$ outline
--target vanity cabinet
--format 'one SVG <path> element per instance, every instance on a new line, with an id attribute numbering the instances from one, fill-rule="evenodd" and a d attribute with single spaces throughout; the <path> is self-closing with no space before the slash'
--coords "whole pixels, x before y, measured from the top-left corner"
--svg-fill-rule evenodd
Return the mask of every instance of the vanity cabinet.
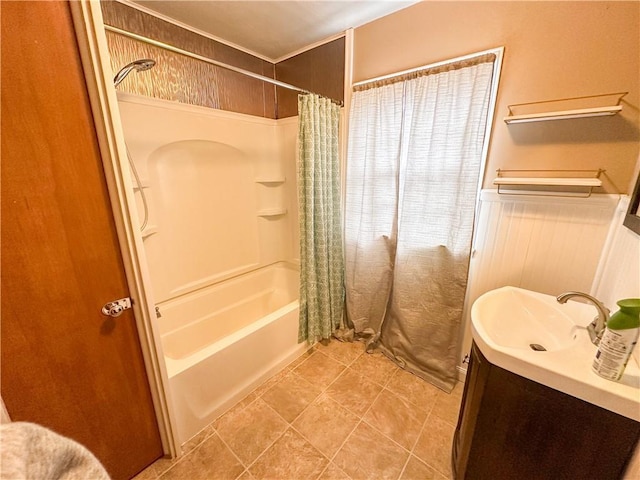
<path id="1" fill-rule="evenodd" d="M 452 465 L 455 479 L 518 480 L 539 479 L 543 480 L 576 479 L 592 480 L 621 479 L 640 436 L 640 423 L 505 370 L 488 362 L 474 342 L 458 422 L 453 440 Z"/>

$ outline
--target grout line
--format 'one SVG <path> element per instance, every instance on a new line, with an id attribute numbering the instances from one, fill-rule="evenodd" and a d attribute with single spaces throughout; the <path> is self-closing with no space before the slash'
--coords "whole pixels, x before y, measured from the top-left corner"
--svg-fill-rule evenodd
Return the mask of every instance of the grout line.
<path id="1" fill-rule="evenodd" d="M 412 455 L 410 452 L 406 460 L 405 461 L 403 466 L 398 477 L 398 479 L 402 478 L 403 475 L 407 467 L 410 460 L 411 460 Z"/>
<path id="2" fill-rule="evenodd" d="M 361 416 L 358 420 L 358 421 L 354 427 L 345 438 L 338 448 L 337 448 L 335 453 L 331 456 L 330 461 L 332 464 L 334 460 L 338 453 L 339 453 L 350 438 L 358 427 L 362 422 Z"/>
<path id="3" fill-rule="evenodd" d="M 306 406 L 300 412 L 290 423 L 266 401 L 261 397 L 281 383 L 282 378 L 273 384 L 273 386 L 266 390 L 253 401 L 260 399 L 280 418 L 287 424 L 287 428 L 268 446 L 263 450 L 260 454 L 250 465 L 245 467 L 247 470 L 270 448 L 280 439 L 289 428 L 293 429 L 297 434 L 303 435 L 293 427 L 293 421 L 294 421 L 326 390 L 321 390 L 319 394 Z M 296 359 L 291 362 L 282 370 L 273 375 L 272 378 L 281 373 L 284 369 L 288 369 L 289 371 L 287 375 L 292 374 L 309 384 L 315 387 L 317 386 L 307 380 L 295 371 L 299 366 L 303 364 L 316 353 L 315 347 L 312 347 L 303 353 Z M 311 350 L 315 350 L 294 368 L 290 368 L 290 365 L 302 356 L 309 352 Z M 265 384 L 270 380 L 266 380 Z M 307 440 L 306 437 L 302 436 Z"/>
<path id="4" fill-rule="evenodd" d="M 330 460 L 331 463 L 334 463 L 335 458 L 356 430 L 364 421 L 364 417 L 371 408 L 378 398 L 384 389 L 384 385 L 367 409 L 363 414 L 358 416 L 359 420 L 354 427 L 350 433 L 346 436 L 344 440 L 333 455 Z M 348 370 L 352 367 L 347 367 L 338 378 Z M 351 413 L 355 415 L 352 411 L 341 406 Z M 372 382 L 377 383 L 378 382 Z"/>
<path id="5" fill-rule="evenodd" d="M 241 461 L 240 461 L 243 466 L 245 466 L 245 469 L 248 470 L 284 435 L 288 429 L 289 423 L 276 411 L 266 402 L 262 400 L 264 404 L 276 414 L 280 418 L 287 424 L 287 428 L 286 428 L 269 444 L 265 447 L 262 451 L 251 463 L 247 464 Z M 233 452 L 233 451 L 229 446 L 228 448 Z"/>
<path id="6" fill-rule="evenodd" d="M 291 423 L 291 428 L 303 438 L 328 461 L 327 465 L 320 474 L 319 479 L 331 464 L 335 465 L 333 461 L 335 457 L 347 441 L 351 436 L 362 420 L 361 416 L 355 414 L 350 410 L 343 406 L 337 401 L 330 397 L 330 396 L 327 392 L 331 386 L 341 378 L 351 367 L 351 365 L 365 352 L 362 352 L 348 365 L 335 359 L 328 355 L 321 352 L 318 347 L 314 353 L 319 353 L 339 363 L 345 367 L 328 385 L 323 388 L 319 394 L 315 397 L 313 401 L 309 403 Z M 352 430 L 348 433 L 343 441 L 331 457 L 326 455 L 315 447 L 307 437 L 301 432 L 297 430 L 293 424 L 315 401 L 323 395 L 329 400 L 348 413 L 358 418 L 358 421 Z M 350 478 L 351 478 L 342 468 L 335 466 L 338 468 Z"/>
<path id="7" fill-rule="evenodd" d="M 222 437 L 216 430 L 216 433 L 218 437 L 223 444 L 236 459 L 238 461 L 240 465 L 244 467 L 244 470 L 248 470 L 244 463 L 236 454 L 233 450 Z M 241 475 L 245 471 L 241 472 L 239 476 Z"/>
<path id="8" fill-rule="evenodd" d="M 248 472 L 250 468 L 255 465 L 258 460 L 263 457 L 266 453 L 278 440 L 284 436 L 289 427 L 287 427 L 281 434 L 262 451 L 252 462 L 246 465 L 246 469 Z"/>
<path id="9" fill-rule="evenodd" d="M 387 391 L 395 396 L 399 396 L 399 394 L 388 388 L 391 379 L 395 377 L 401 369 L 387 358 L 388 361 L 396 367 L 394 371 L 389 375 L 384 383 L 383 387 L 370 405 L 361 417 L 359 422 L 338 449 L 331 460 L 332 463 L 334 458 L 361 423 L 364 423 L 399 447 L 407 453 L 407 457 L 399 474 L 398 478 L 400 478 L 406 468 L 416 446 L 432 413 L 438 398 L 436 397 L 426 413 L 425 418 L 422 423 L 421 427 L 410 449 L 408 449 L 383 432 L 365 419 L 366 416 L 381 395 L 383 391 Z M 440 470 L 429 464 L 419 457 L 416 457 L 421 461 L 434 470 L 441 474 Z M 408 400 L 409 405 L 410 404 L 420 409 L 420 406 Z M 379 385 L 377 382 L 372 382 Z"/>
<path id="10" fill-rule="evenodd" d="M 349 477 L 334 461 L 336 457 L 362 423 L 373 429 L 407 453 L 407 457 L 400 472 L 399 477 L 403 475 L 412 456 L 446 478 L 448 473 L 443 473 L 437 468 L 413 453 L 432 415 L 450 426 L 449 422 L 434 413 L 435 406 L 439 399 L 437 395 L 428 409 L 424 420 L 410 450 L 400 444 L 369 422 L 365 418 L 385 390 L 396 396 L 402 396 L 388 387 L 391 382 L 398 374 L 400 368 L 389 359 L 384 357 L 394 367 L 383 382 L 379 383 L 364 376 L 354 368 L 354 363 L 367 352 L 362 351 L 348 363 L 321 351 L 324 347 L 315 345 L 311 347 L 252 391 L 212 422 L 199 433 L 211 427 L 209 434 L 205 434 L 202 440 L 155 477 L 158 479 L 194 452 L 200 448 L 203 443 L 215 434 L 244 469 L 239 476 L 241 476 L 257 463 L 285 434 L 290 429 L 302 437 L 320 456 L 328 461 L 318 478 L 324 474 L 331 464 L 338 468 Z M 252 462 L 245 464 L 222 437 L 213 424 L 253 393 L 256 397 L 242 408 L 243 410 L 254 403 L 259 399 L 281 419 L 286 425 L 283 431 L 271 442 L 262 451 Z M 311 441 L 293 425 L 308 409 L 318 401 L 323 395 L 330 401 L 336 403 L 338 407 L 357 418 L 356 424 L 331 456 L 325 454 L 313 445 Z M 278 385 L 286 375 L 295 374 L 295 376 L 318 388 L 319 392 L 290 422 L 285 419 L 267 402 L 263 398 L 264 394 Z M 357 374 L 374 384 L 382 387 L 371 403 L 362 415 L 358 415 L 333 398 L 327 393 L 330 387 L 343 377 L 348 372 Z M 311 382 L 295 371 L 317 353 L 344 367 L 342 371 L 325 386 L 321 387 Z M 270 387 L 259 395 L 254 393 L 275 377 L 286 371 L 287 373 Z M 303 356 L 307 356 L 292 369 L 291 364 L 299 360 Z M 420 406 L 408 401 L 412 405 L 419 408 Z"/>
<path id="11" fill-rule="evenodd" d="M 234 480 L 236 480 L 241 477 L 246 473 L 249 475 L 252 475 L 246 467 L 245 468 Z"/>
<path id="12" fill-rule="evenodd" d="M 293 426 L 293 422 L 331 386 L 349 367 L 362 353 L 355 358 L 352 362 L 346 364 L 320 351 L 318 346 L 312 346 L 257 387 L 215 419 L 194 436 L 195 437 L 208 428 L 211 428 L 211 432 L 189 450 L 176 458 L 174 462 L 170 463 L 169 467 L 159 472 L 154 468 L 156 480 L 182 462 L 199 448 L 206 440 L 216 434 L 220 440 L 244 469 L 240 475 L 249 470 L 286 432 L 290 428 L 301 436 L 323 457 L 328 460 L 327 468 L 331 460 L 311 444 L 307 438 Z M 247 464 L 241 460 L 232 448 L 223 438 L 213 424 L 227 414 L 239 404 L 252 394 L 255 394 L 255 398 L 250 402 L 242 408 L 242 411 L 260 399 L 281 419 L 285 422 L 287 426 L 280 435 L 271 442 L 251 463 Z M 267 402 L 262 399 L 263 395 L 279 384 L 282 379 L 277 380 L 274 384 L 259 395 L 254 393 L 259 389 L 275 377 L 283 372 L 288 371 L 283 377 L 289 374 L 294 374 L 311 385 L 316 386 L 294 371 L 317 353 L 319 353 L 345 367 L 336 378 L 331 381 L 326 387 L 320 389 L 320 393 L 290 422 L 285 419 Z M 295 362 L 305 355 L 308 356 L 292 369 L 291 364 Z"/>
<path id="13" fill-rule="evenodd" d="M 448 472 L 443 472 L 437 467 L 428 462 L 423 458 L 413 453 L 418 441 L 422 435 L 423 432 L 426 427 L 427 423 L 431 417 L 432 413 L 436 418 L 441 419 L 433 413 L 433 405 L 426 418 L 419 435 L 413 447 L 412 446 L 411 454 L 415 456 L 425 464 L 441 475 L 446 478 L 450 478 Z"/>
<path id="14" fill-rule="evenodd" d="M 189 454 L 185 454 L 180 457 L 177 458 L 175 462 L 171 463 L 169 467 L 161 472 L 157 477 L 159 479 L 170 470 L 177 466 L 177 465 L 181 463 L 187 458 Z M 189 452 L 190 453 L 195 450 L 195 448 Z"/>
<path id="15" fill-rule="evenodd" d="M 414 443 L 411 448 L 410 452 L 412 455 L 414 451 L 416 446 L 422 435 L 426 427 L 428 421 L 435 407 L 435 402 L 434 402 L 429 409 L 426 415 L 419 432 Z"/>
<path id="16" fill-rule="evenodd" d="M 411 455 L 411 451 L 390 437 L 385 433 L 380 430 L 375 426 L 363 418 L 361 423 L 365 423 L 368 426 L 374 429 L 376 432 L 380 434 L 393 443 L 398 446 L 403 450 L 410 456 Z"/>
<path id="17" fill-rule="evenodd" d="M 327 470 L 331 464 L 330 460 L 325 467 L 318 476 L 317 478 L 316 476 L 316 480 L 319 480 L 324 474 Z"/>

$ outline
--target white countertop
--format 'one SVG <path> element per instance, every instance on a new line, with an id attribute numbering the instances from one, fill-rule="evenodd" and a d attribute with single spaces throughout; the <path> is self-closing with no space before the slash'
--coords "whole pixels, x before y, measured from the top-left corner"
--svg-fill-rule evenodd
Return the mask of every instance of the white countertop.
<path id="1" fill-rule="evenodd" d="M 630 359 L 622 377 L 617 383 L 605 379 L 594 373 L 591 367 L 597 348 L 590 340 L 586 327 L 597 313 L 594 306 L 569 300 L 566 304 L 559 304 L 555 297 L 514 287 L 504 287 L 485 294 L 477 299 L 472 308 L 471 318 L 473 339 L 487 360 L 497 366 L 531 380 L 619 414 L 636 421 L 640 421 L 640 367 L 633 355 Z M 507 324 L 517 328 L 519 322 L 524 322 L 536 312 L 531 312 L 530 305 L 515 305 L 511 299 L 521 294 L 528 295 L 534 302 L 540 302 L 547 311 L 551 308 L 557 311 L 557 315 L 568 318 L 576 325 L 571 329 L 574 339 L 570 345 L 548 351 L 535 351 L 526 345 L 522 347 L 507 346 L 496 341 L 496 336 L 489 331 L 493 327 L 491 323 L 481 321 L 484 315 L 503 315 L 508 318 Z M 498 302 L 511 302 L 502 309 L 487 308 L 489 301 L 494 308 Z M 505 319 L 502 319 L 501 327 L 505 325 Z"/>

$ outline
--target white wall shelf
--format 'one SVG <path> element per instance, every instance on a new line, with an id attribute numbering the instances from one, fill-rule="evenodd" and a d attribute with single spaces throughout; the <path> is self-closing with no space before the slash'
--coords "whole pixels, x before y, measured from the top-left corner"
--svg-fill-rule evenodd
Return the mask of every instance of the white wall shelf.
<path id="1" fill-rule="evenodd" d="M 260 177 L 255 179 L 256 183 L 268 185 L 273 184 L 281 184 L 285 183 L 286 179 L 287 178 L 283 176 L 281 177 Z"/>
<path id="2" fill-rule="evenodd" d="M 587 187 L 599 187 L 602 185 L 602 181 L 597 178 L 562 177 L 518 177 L 502 178 L 498 177 L 493 180 L 494 185 L 515 185 L 538 186 L 548 186 Z"/>
<path id="3" fill-rule="evenodd" d="M 535 114 L 515 115 L 504 117 L 504 123 L 511 124 L 537 122 L 544 121 L 594 117 L 615 115 L 622 110 L 622 106 L 616 106 L 580 109 L 548 112 L 539 113 Z"/>
<path id="4" fill-rule="evenodd" d="M 258 216 L 261 217 L 272 217 L 281 216 L 287 214 L 287 209 L 285 208 L 272 208 L 268 209 L 265 209 L 258 211 Z"/>
<path id="5" fill-rule="evenodd" d="M 545 101 L 508 105 L 509 115 L 503 118 L 505 124 L 512 124 L 571 119 L 582 118 L 608 116 L 615 115 L 622 111 L 621 100 L 628 92 L 622 92 L 618 93 L 605 94 Z M 548 111 L 514 114 L 513 109 L 517 107 L 523 107 L 524 110 L 529 106 L 541 104 L 552 104 L 550 103 L 567 106 L 572 105 L 575 108 L 561 108 Z M 613 105 L 597 105 L 580 108 L 576 108 L 576 102 L 580 103 L 597 101 L 601 102 L 605 100 L 609 103 L 616 103 Z"/>
<path id="6" fill-rule="evenodd" d="M 602 181 L 599 177 L 605 170 L 559 170 L 555 171 L 549 170 L 505 170 L 497 169 L 497 176 L 492 183 L 498 187 L 498 193 L 505 193 L 504 189 L 509 190 L 513 186 L 515 191 L 508 193 L 515 194 L 522 193 L 521 187 L 548 187 L 554 190 L 565 191 L 569 191 L 571 196 L 575 196 L 578 189 L 577 195 L 590 196 L 594 188 L 602 186 Z M 553 195 L 564 196 L 551 191 L 543 190 L 538 192 L 527 191 L 526 194 L 532 194 Z M 544 173 L 544 176 L 526 175 L 521 174 Z M 568 176 L 568 174 L 581 174 L 584 176 Z"/>

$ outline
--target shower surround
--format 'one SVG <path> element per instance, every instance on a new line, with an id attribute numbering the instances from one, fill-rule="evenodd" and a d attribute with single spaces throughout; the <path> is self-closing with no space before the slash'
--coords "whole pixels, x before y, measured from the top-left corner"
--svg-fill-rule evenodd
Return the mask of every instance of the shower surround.
<path id="1" fill-rule="evenodd" d="M 139 220 L 143 219 L 142 191 L 149 203 L 149 219 L 142 233 L 150 296 L 159 309 L 157 327 L 168 377 L 168 395 L 179 443 L 184 443 L 248 391 L 307 347 L 298 343 L 298 223 L 295 158 L 297 129 L 297 93 L 107 31 L 106 36 L 114 72 L 135 58 L 154 58 L 156 66 L 148 72 L 129 75 L 118 88 L 119 107 L 127 145 L 143 182 L 134 186 Z M 293 83 L 339 100 L 343 99 L 344 39 L 340 38 L 276 64 L 201 35 L 142 10 L 117 2 L 100 2 L 104 23 L 281 81 Z"/>
<path id="2" fill-rule="evenodd" d="M 170 393 L 180 443 L 186 442 L 241 397 L 303 351 L 307 345 L 297 343 L 298 298 L 297 233 L 297 206 L 295 180 L 295 146 L 298 119 L 273 120 L 119 93 L 119 105 L 127 145 L 141 181 L 134 185 L 139 218 L 143 217 L 143 191 L 148 205 L 148 223 L 141 232 L 153 299 L 159 311 L 158 325 L 169 379 Z"/>

